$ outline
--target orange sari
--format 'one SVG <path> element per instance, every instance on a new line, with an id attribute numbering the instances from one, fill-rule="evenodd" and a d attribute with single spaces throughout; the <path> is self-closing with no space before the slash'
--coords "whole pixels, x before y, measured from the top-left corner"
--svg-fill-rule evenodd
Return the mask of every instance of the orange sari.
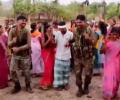
<path id="1" fill-rule="evenodd" d="M 41 38 L 42 33 L 38 31 L 36 31 L 32 33 L 32 37 L 35 37 L 40 36 Z"/>

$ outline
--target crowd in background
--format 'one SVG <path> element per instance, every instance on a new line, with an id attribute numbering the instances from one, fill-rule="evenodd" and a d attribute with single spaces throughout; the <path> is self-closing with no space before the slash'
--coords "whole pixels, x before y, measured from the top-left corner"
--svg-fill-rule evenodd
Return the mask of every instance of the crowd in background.
<path id="1" fill-rule="evenodd" d="M 42 23 L 38 22 L 31 23 L 30 28 L 32 29 L 26 29 L 27 19 L 25 16 L 18 16 L 15 23 L 11 26 L 3 27 L 5 26 L 0 25 L 0 90 L 8 86 L 10 79 L 14 83 L 14 87 L 11 93 L 16 93 L 21 90 L 20 77 L 22 77 L 18 74 L 22 74 L 25 78 L 26 91 L 32 93 L 33 91 L 31 85 L 31 77 L 41 77 L 38 82 L 41 89 L 46 90 L 53 88 L 56 90 L 60 91 L 64 89 L 67 90 L 70 88 L 69 80 L 70 72 L 74 73 L 76 77 L 76 84 L 78 88 L 77 96 L 80 97 L 84 95 L 89 93 L 89 86 L 91 82 L 92 77 L 102 75 L 103 79 L 103 94 L 105 100 L 111 100 L 117 96 L 117 92 L 119 87 L 120 79 L 120 19 L 116 20 L 115 18 L 111 18 L 106 21 L 102 19 L 97 20 L 87 20 L 86 16 L 82 15 L 78 15 L 75 20 L 72 20 L 70 25 L 71 26 L 67 27 L 67 21 L 54 21 Z M 82 75 L 84 69 L 84 77 L 85 75 L 84 81 Z"/>

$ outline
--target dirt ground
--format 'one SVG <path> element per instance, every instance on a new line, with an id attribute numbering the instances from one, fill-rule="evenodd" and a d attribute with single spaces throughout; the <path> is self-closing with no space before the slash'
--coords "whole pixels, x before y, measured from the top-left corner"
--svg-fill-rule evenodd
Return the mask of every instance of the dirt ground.
<path id="1" fill-rule="evenodd" d="M 77 88 L 75 84 L 75 78 L 73 74 L 72 73 L 70 80 L 70 89 L 68 91 L 62 90 L 64 91 L 56 91 L 53 89 L 46 91 L 40 90 L 39 87 L 39 78 L 33 78 L 32 81 L 32 85 L 34 93 L 32 94 L 28 94 L 30 93 L 25 92 L 24 87 L 23 79 L 20 80 L 22 80 L 21 84 L 22 82 L 22 86 L 23 88 L 21 92 L 17 94 L 14 94 L 14 95 L 10 93 L 11 89 L 12 89 L 13 85 L 14 84 L 10 83 L 8 88 L 1 90 L 0 91 L 0 100 L 103 100 L 102 95 L 102 78 L 100 77 L 93 77 L 92 82 L 90 88 L 90 94 L 84 96 L 80 98 L 77 98 L 76 96 Z M 118 99 L 119 100 L 120 100 L 120 98 Z"/>

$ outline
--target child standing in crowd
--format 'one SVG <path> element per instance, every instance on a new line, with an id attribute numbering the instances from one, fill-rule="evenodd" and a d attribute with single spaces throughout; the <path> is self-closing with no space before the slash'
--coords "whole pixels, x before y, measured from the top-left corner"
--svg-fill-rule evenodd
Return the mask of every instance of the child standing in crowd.
<path id="1" fill-rule="evenodd" d="M 8 86 L 8 78 L 9 70 L 7 62 L 7 37 L 4 33 L 3 27 L 0 25 L 0 89 L 4 88 Z"/>
<path id="2" fill-rule="evenodd" d="M 105 53 L 105 61 L 104 68 L 103 83 L 103 91 L 105 99 L 106 100 L 111 100 L 115 97 L 117 96 L 117 92 L 119 87 L 120 79 L 120 27 L 113 27 L 109 36 L 105 41 L 104 46 L 102 51 Z"/>
<path id="3" fill-rule="evenodd" d="M 41 40 L 42 48 L 42 55 L 44 63 L 44 71 L 42 79 L 40 81 L 40 87 L 45 90 L 50 88 L 53 84 L 53 80 L 54 76 L 53 78 L 54 70 L 54 66 L 55 52 L 55 46 L 53 32 L 51 26 L 47 25 L 46 27 L 45 25 L 45 31 L 44 29 L 45 32 L 43 36 L 42 37 L 42 42 Z"/>
<path id="4" fill-rule="evenodd" d="M 71 47 L 70 45 L 73 39 L 73 33 L 69 31 L 67 31 L 66 24 L 65 22 L 60 22 L 58 26 L 58 27 L 60 31 L 58 31 L 55 35 L 55 41 L 57 46 L 56 49 L 55 63 L 54 70 L 54 88 L 58 90 L 67 89 L 68 89 L 69 81 L 70 64 L 71 54 L 70 47 Z"/>
<path id="5" fill-rule="evenodd" d="M 43 61 L 41 55 L 41 45 L 40 41 L 41 37 L 42 34 L 39 32 L 39 28 L 37 24 L 36 23 L 32 23 L 31 26 L 31 30 L 32 28 L 31 33 L 31 37 L 32 35 L 31 40 L 31 45 L 32 55 L 31 53 L 32 61 L 32 73 L 34 76 L 38 76 L 42 74 L 44 70 L 43 68 L 44 64 L 43 66 Z"/>

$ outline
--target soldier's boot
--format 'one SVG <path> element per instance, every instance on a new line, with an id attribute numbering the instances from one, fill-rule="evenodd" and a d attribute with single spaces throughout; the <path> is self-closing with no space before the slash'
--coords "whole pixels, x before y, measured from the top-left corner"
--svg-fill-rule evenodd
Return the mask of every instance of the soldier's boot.
<path id="1" fill-rule="evenodd" d="M 83 92 L 82 83 L 82 68 L 77 72 L 76 73 L 76 84 L 78 87 L 78 91 L 76 95 L 78 97 L 79 97 L 83 96 Z"/>
<path id="2" fill-rule="evenodd" d="M 84 94 L 89 94 L 89 85 L 91 81 L 91 77 L 87 76 L 85 77 L 84 88 Z"/>
<path id="3" fill-rule="evenodd" d="M 80 86 L 76 95 L 78 97 L 82 97 L 84 93 L 83 92 L 82 86 Z"/>
<path id="4" fill-rule="evenodd" d="M 14 89 L 10 92 L 13 94 L 20 92 L 21 88 L 20 83 L 19 82 L 15 82 L 15 84 Z"/>
<path id="5" fill-rule="evenodd" d="M 31 82 L 27 83 L 26 84 L 26 91 L 30 93 L 33 93 L 30 83 Z"/>
<path id="6" fill-rule="evenodd" d="M 90 85 L 86 84 L 84 86 L 84 94 L 89 94 L 89 86 Z"/>

